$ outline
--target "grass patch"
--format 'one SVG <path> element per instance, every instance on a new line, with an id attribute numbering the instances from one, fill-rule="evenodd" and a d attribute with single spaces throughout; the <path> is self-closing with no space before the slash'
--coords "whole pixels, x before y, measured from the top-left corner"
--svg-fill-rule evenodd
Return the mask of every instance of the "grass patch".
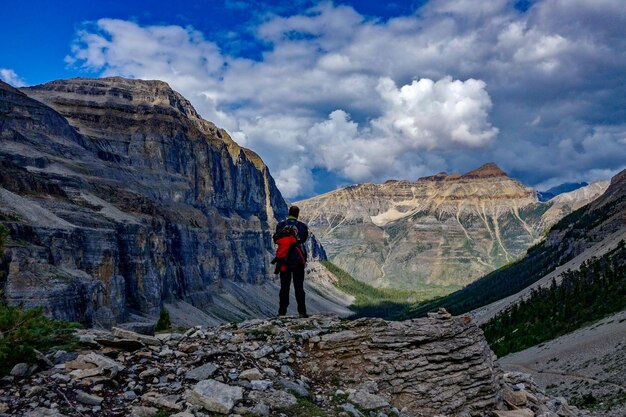
<path id="1" fill-rule="evenodd" d="M 413 290 L 403 290 L 388 288 L 376 288 L 358 280 L 342 269 L 327 260 L 321 262 L 337 279 L 334 285 L 344 292 L 355 297 L 354 303 L 349 308 L 355 312 L 354 317 L 379 317 L 389 319 L 403 319 L 408 311 L 418 303 L 448 294 L 459 288 L 457 287 L 430 286 L 425 285 Z"/>
<path id="2" fill-rule="evenodd" d="M 296 396 L 297 402 L 294 406 L 280 408 L 277 410 L 289 417 L 329 417 L 329 414 L 311 401 L 307 398 L 301 397 Z"/>
<path id="3" fill-rule="evenodd" d="M 269 327 L 266 327 L 262 328 L 254 328 L 246 329 L 245 333 L 249 337 L 253 339 L 265 340 L 269 336 L 273 334 L 274 333 L 274 329 Z"/>

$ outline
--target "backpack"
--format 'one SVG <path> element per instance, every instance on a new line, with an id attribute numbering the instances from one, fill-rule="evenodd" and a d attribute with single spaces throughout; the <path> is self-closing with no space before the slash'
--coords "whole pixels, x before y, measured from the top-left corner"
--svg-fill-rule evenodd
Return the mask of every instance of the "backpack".
<path id="1" fill-rule="evenodd" d="M 274 273 L 290 271 L 294 270 L 305 265 L 307 260 L 306 253 L 302 248 L 298 242 L 298 229 L 296 225 L 285 222 L 277 231 L 273 236 L 273 241 L 277 246 L 276 255 L 271 263 L 276 265 Z"/>

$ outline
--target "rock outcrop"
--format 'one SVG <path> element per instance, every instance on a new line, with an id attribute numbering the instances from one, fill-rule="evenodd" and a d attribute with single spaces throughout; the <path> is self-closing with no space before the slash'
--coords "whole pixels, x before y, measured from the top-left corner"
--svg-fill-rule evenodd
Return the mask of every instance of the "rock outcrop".
<path id="1" fill-rule="evenodd" d="M 61 80 L 19 90 L 0 82 L 0 218 L 11 233 L 3 269 L 7 272 L 1 284 L 6 301 L 11 305 L 42 306 L 50 316 L 104 326 L 129 319 L 130 313 L 157 315 L 164 302 L 182 301 L 220 321 L 242 318 L 228 310 L 229 303 L 239 300 L 247 306 L 246 315 L 275 314 L 276 304 L 256 302 L 255 287 L 269 283 L 273 247 L 271 236 L 275 222 L 286 215 L 287 207 L 265 164 L 252 151 L 238 146 L 225 131 L 200 118 L 189 102 L 163 82 L 117 78 Z M 311 252 L 323 258 L 323 250 L 313 241 Z"/>
<path id="2" fill-rule="evenodd" d="M 97 347 L 94 340 L 116 340 L 114 335 L 100 331 L 80 331 L 81 340 L 95 347 L 75 353 L 51 352 L 38 367 L 21 366 L 23 372 L 0 379 L 0 412 L 15 416 L 155 416 L 159 411 L 180 417 L 187 417 L 199 412 L 230 415 L 291 416 L 308 415 L 354 417 L 377 416 L 510 416 L 578 416 L 578 411 L 565 403 L 548 398 L 523 374 L 501 372 L 478 327 L 466 317 L 452 317 L 444 311 L 427 318 L 403 322 L 363 319 L 350 322 L 327 316 L 316 316 L 306 319 L 280 318 L 269 320 L 255 320 L 212 328 L 192 328 L 184 333 L 157 334 L 158 343 L 145 343 L 144 336 L 123 333 L 125 341 L 136 340 L 140 345 L 125 348 Z"/>
<path id="3" fill-rule="evenodd" d="M 602 193 L 602 186 L 596 186 L 585 193 L 581 188 L 567 200 L 563 195 L 558 203 L 539 203 L 534 190 L 511 178 L 494 163 L 489 163 L 463 175 L 442 173 L 420 179 L 414 182 L 390 180 L 382 184 L 363 184 L 351 186 L 299 202 L 305 220 L 316 233 L 326 250 L 330 260 L 357 278 L 378 287 L 389 287 L 413 289 L 426 285 L 440 285 L 455 286 L 464 285 L 523 255 L 527 249 L 541 237 L 543 231 L 570 211 L 572 206 L 588 202 Z M 548 217 L 543 216 L 553 205 Z"/>

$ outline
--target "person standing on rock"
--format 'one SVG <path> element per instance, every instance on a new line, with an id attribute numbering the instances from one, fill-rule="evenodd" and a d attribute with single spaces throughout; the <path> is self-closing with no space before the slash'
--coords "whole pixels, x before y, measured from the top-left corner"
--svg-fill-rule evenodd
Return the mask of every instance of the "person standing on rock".
<path id="1" fill-rule="evenodd" d="M 306 309 L 304 286 L 305 267 L 307 260 L 307 254 L 304 244 L 308 237 L 308 228 L 306 224 L 298 220 L 300 209 L 296 206 L 290 206 L 288 214 L 288 218 L 282 221 L 277 225 L 275 233 L 273 237 L 274 241 L 278 246 L 276 256 L 272 262 L 276 266 L 275 273 L 280 274 L 280 280 L 281 286 L 279 296 L 279 310 L 278 315 L 282 316 L 286 315 L 289 302 L 289 295 L 292 279 L 293 281 L 298 310 L 300 317 L 308 317 Z"/>

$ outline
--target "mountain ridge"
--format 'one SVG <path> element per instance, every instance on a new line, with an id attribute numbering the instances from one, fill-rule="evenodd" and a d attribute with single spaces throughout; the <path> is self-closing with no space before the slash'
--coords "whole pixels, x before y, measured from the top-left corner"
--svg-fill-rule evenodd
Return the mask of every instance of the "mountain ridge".
<path id="1" fill-rule="evenodd" d="M 485 323 L 497 314 L 509 308 L 530 296 L 532 291 L 542 287 L 550 286 L 553 278 L 559 283 L 561 274 L 569 269 L 574 270 L 578 269 L 582 263 L 594 257 L 599 257 L 618 246 L 622 240 L 626 239 L 626 169 L 613 177 L 606 191 L 597 198 L 581 208 L 569 214 L 553 225 L 544 240 L 529 249 L 525 257 L 507 266 L 497 270 L 472 283 L 463 289 L 448 296 L 417 307 L 410 316 L 419 316 L 442 306 L 459 315 L 470 311 L 479 324 Z"/>
<path id="2" fill-rule="evenodd" d="M 423 284 L 463 285 L 523 255 L 525 250 L 540 239 L 544 230 L 570 211 L 579 201 L 592 199 L 603 191 L 602 187 L 597 187 L 571 201 L 545 204 L 538 201 L 534 190 L 509 177 L 497 164 L 490 162 L 463 174 L 440 173 L 413 181 L 401 180 L 389 180 L 381 184 L 368 183 L 353 185 L 294 203 L 301 207 L 301 216 L 316 233 L 325 247 L 330 260 L 355 277 L 377 287 L 416 288 Z"/>

